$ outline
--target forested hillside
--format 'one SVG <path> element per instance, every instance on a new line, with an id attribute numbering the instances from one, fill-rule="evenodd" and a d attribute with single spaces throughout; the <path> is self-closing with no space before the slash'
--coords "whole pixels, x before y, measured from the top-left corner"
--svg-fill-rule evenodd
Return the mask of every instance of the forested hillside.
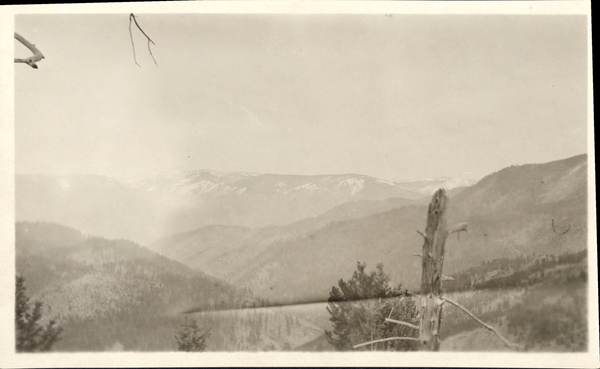
<path id="1" fill-rule="evenodd" d="M 245 307 L 260 306 L 260 299 L 253 299 L 250 291 L 240 289 L 159 255 L 126 240 L 109 240 L 85 235 L 76 230 L 50 223 L 27 223 L 16 224 L 16 239 L 17 273 L 25 277 L 28 290 L 32 297 L 44 302 L 47 318 L 55 318 L 63 328 L 62 339 L 53 348 L 58 351 L 137 350 L 176 350 L 174 334 L 183 322 L 184 312 L 192 308 L 201 313 L 190 314 L 203 329 L 210 329 L 210 336 L 207 342 L 207 350 L 245 350 L 290 348 L 316 338 L 322 331 L 309 323 L 281 315 L 267 309 L 240 310 Z"/>

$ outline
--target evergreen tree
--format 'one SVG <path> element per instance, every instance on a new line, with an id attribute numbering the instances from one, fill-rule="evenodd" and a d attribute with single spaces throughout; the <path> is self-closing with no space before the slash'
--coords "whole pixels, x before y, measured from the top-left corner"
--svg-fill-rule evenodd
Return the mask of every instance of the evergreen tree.
<path id="1" fill-rule="evenodd" d="M 40 323 L 42 316 L 43 303 L 39 301 L 35 302 L 33 309 L 31 309 L 29 298 L 26 294 L 25 281 L 23 276 L 16 276 L 15 316 L 16 352 L 32 352 L 49 351 L 54 343 L 58 341 L 62 328 L 58 327 L 55 320 L 50 320 L 44 328 Z"/>
<path id="2" fill-rule="evenodd" d="M 200 329 L 197 325 L 196 321 L 192 319 L 189 323 L 186 315 L 184 323 L 178 333 L 175 337 L 177 341 L 179 351 L 196 352 L 200 351 L 204 351 L 206 342 L 204 341 L 209 337 L 209 333 L 210 329 L 205 332 L 204 334 L 200 334 Z"/>
<path id="3" fill-rule="evenodd" d="M 417 309 L 415 303 L 408 295 L 407 290 L 403 292 L 401 284 L 394 288 L 389 287 L 390 277 L 384 273 L 382 264 L 377 265 L 377 272 L 365 273 L 366 263 L 359 263 L 348 283 L 341 278 L 338 283 L 340 288 L 333 286 L 329 296 L 327 311 L 331 314 L 330 319 L 334 327 L 333 331 L 325 331 L 327 340 L 338 350 L 352 350 L 354 345 L 378 339 L 393 337 L 417 337 L 418 331 L 406 326 L 385 322 L 385 318 L 399 320 L 417 325 Z M 401 351 L 416 350 L 417 346 L 414 341 L 406 340 L 393 340 L 362 347 L 363 350 L 396 350 Z"/>

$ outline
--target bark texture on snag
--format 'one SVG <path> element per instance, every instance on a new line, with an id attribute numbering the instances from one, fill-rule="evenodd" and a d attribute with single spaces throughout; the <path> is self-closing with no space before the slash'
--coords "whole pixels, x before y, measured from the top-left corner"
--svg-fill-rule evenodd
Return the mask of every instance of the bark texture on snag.
<path id="1" fill-rule="evenodd" d="M 439 337 L 442 309 L 444 301 L 442 295 L 442 274 L 445 244 L 448 234 L 448 230 L 446 226 L 446 210 L 448 199 L 444 189 L 439 189 L 433 196 L 429 206 L 426 230 L 424 236 L 424 242 L 421 256 L 422 260 L 422 274 L 420 304 L 420 337 L 419 342 L 421 351 L 438 351 L 440 343 Z"/>

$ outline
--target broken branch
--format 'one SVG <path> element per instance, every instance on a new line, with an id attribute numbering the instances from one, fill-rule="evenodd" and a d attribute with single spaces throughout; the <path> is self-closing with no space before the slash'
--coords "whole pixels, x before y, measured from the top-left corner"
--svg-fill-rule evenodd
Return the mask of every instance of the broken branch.
<path id="1" fill-rule="evenodd" d="M 468 233 L 467 224 L 468 223 L 460 223 L 453 226 L 447 228 L 448 234 L 457 233 L 458 240 L 460 241 L 460 232 L 462 232 L 463 231 Z"/>
<path id="2" fill-rule="evenodd" d="M 393 319 L 387 318 L 385 318 L 385 321 L 397 324 L 404 325 L 417 330 L 419 329 L 419 327 L 413 324 L 406 322 Z"/>
<path id="3" fill-rule="evenodd" d="M 356 348 L 373 344 L 380 342 L 382 342 L 394 340 L 411 340 L 418 341 L 418 339 L 417 338 L 409 337 L 391 337 L 389 338 L 375 340 L 359 344 L 353 346 L 353 348 Z"/>
<path id="4" fill-rule="evenodd" d="M 29 57 L 24 59 L 16 58 L 14 60 L 15 63 L 25 63 L 35 69 L 39 69 L 36 63 L 44 59 L 44 56 L 38 48 L 35 45 L 31 43 L 22 36 L 16 32 L 14 32 L 14 38 L 21 43 L 34 53 Z"/>
<path id="5" fill-rule="evenodd" d="M 150 43 L 151 43 L 155 45 L 154 41 L 145 33 L 138 23 L 136 19 L 136 16 L 132 13 L 130 13 L 129 20 L 129 29 L 132 45 L 134 57 L 134 62 L 139 66 L 136 59 L 134 42 L 133 39 L 131 29 L 131 22 L 133 21 L 137 27 L 146 38 L 148 42 L 147 43 L 149 54 L 152 58 L 156 66 L 158 67 L 158 65 L 155 59 L 151 50 Z"/>
<path id="6" fill-rule="evenodd" d="M 478 318 L 466 308 L 455 301 L 447 297 L 443 297 L 443 300 L 451 304 L 460 309 L 484 327 L 489 330 L 495 333 L 504 343 L 507 347 L 519 350 L 524 349 L 520 345 L 512 343 L 502 336 L 496 329 L 489 325 L 485 323 Z"/>
<path id="7" fill-rule="evenodd" d="M 134 59 L 135 64 L 141 67 L 137 62 L 135 50 L 135 47 L 132 34 L 131 27 L 131 18 L 133 14 L 131 14 L 130 17 L 129 27 L 130 39 L 131 40 L 133 53 Z"/>
<path id="8" fill-rule="evenodd" d="M 447 230 L 449 234 L 463 231 L 468 232 L 468 228 L 467 230 L 468 224 L 466 223 L 460 223 L 453 226 L 447 228 Z"/>

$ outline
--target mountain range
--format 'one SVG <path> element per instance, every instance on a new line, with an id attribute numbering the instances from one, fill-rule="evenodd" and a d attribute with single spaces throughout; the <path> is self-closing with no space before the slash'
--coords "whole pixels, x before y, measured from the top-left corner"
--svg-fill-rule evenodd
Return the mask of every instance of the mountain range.
<path id="1" fill-rule="evenodd" d="M 191 311 L 204 327 L 214 328 L 209 350 L 234 350 L 329 349 L 321 330 L 330 328 L 324 304 L 333 285 L 351 276 L 358 262 L 367 262 L 369 270 L 382 262 L 393 283 L 418 292 L 422 261 L 411 254 L 420 252 L 423 241 L 417 231 L 425 228 L 430 180 L 411 187 L 360 175 L 318 176 L 286 176 L 200 171 L 122 181 L 99 176 L 60 177 L 25 175 L 16 176 L 16 252 L 17 272 L 26 276 L 28 292 L 46 303 L 48 316 L 57 317 L 65 329 L 64 340 L 56 346 L 58 350 L 157 350 L 174 349 L 173 332 L 181 322 L 181 311 Z M 506 167 L 465 188 L 459 180 L 452 182 L 458 186 L 449 190 L 448 224 L 468 223 L 469 232 L 447 238 L 444 274 L 456 276 L 455 298 L 476 309 L 484 305 L 488 295 L 503 302 L 484 309 L 498 322 L 537 321 L 526 333 L 518 325 L 505 328 L 534 342 L 543 333 L 546 347 L 559 338 L 576 340 L 562 346 L 580 349 L 585 346 L 585 318 L 581 309 L 556 310 L 546 298 L 543 306 L 549 318 L 543 321 L 535 305 L 542 295 L 585 306 L 585 260 L 588 200 L 587 154 L 553 162 Z M 249 311 L 243 307 L 274 305 L 314 306 L 310 311 L 280 314 L 268 308 Z M 534 327 L 551 325 L 565 311 L 571 314 L 567 331 L 557 325 L 555 333 L 537 332 Z M 504 285 L 533 285 L 534 289 L 478 292 L 475 296 L 469 288 Z M 445 335 L 471 329 L 467 321 L 453 315 Z M 454 348 L 474 339 L 467 334 L 450 341 Z M 146 239 L 146 247 L 126 239 Z M 557 283 L 561 285 L 555 292 L 545 292 Z M 570 332 L 562 338 L 556 332 Z"/>
<path id="2" fill-rule="evenodd" d="M 119 180 L 112 178 L 93 175 L 53 176 L 20 174 L 16 176 L 16 205 L 15 212 L 17 221 L 47 221 L 60 223 L 89 233 L 107 237 L 128 239 L 143 244 L 147 244 L 160 238 L 210 225 L 244 226 L 254 228 L 276 225 L 280 226 L 317 216 L 339 205 L 352 201 L 366 201 L 396 198 L 415 200 L 422 198 L 427 190 L 413 184 L 408 188 L 399 184 L 363 175 L 352 174 L 307 176 L 246 173 L 230 173 L 202 170 Z"/>
<path id="3" fill-rule="evenodd" d="M 324 300 L 328 289 L 340 276 L 350 273 L 357 261 L 386 264 L 394 280 L 415 288 L 419 274 L 419 260 L 409 255 L 418 252 L 422 241 L 416 232 L 425 226 L 427 201 L 421 195 L 429 190 L 430 181 L 422 181 L 427 185 L 410 189 L 391 182 L 360 175 L 303 176 L 197 171 L 123 181 L 97 176 L 51 177 L 19 174 L 16 179 L 16 220 L 36 220 L 56 222 L 109 238 L 143 239 L 151 249 L 194 268 L 232 283 L 250 288 L 261 296 L 288 301 L 292 299 Z M 571 251 L 585 248 L 587 196 L 587 155 L 547 163 L 513 166 L 491 174 L 470 187 L 456 187 L 451 193 L 451 205 L 448 212 L 448 223 L 468 222 L 470 231 L 461 241 L 450 237 L 446 266 L 450 272 L 461 270 L 495 257 L 508 257 L 532 253 Z M 467 183 L 454 179 L 456 185 Z M 322 283 L 322 290 L 313 287 Z"/>
<path id="4" fill-rule="evenodd" d="M 358 260 L 373 265 L 383 262 L 395 282 L 402 282 L 407 288 L 417 288 L 420 280 L 420 260 L 410 255 L 419 252 L 423 241 L 416 231 L 425 228 L 427 207 L 421 203 L 395 199 L 376 201 L 349 202 L 321 215 L 285 226 L 260 229 L 229 226 L 211 226 L 172 236 L 149 245 L 153 250 L 235 284 L 248 287 L 261 296 L 282 302 L 325 301 L 329 290 L 341 276 L 350 275 Z M 465 222 L 469 223 L 469 233 L 448 238 L 445 269 L 449 273 L 460 271 L 487 260 L 533 254 L 558 254 L 586 249 L 587 225 L 587 156 L 580 156 L 549 163 L 509 167 L 487 176 L 477 183 L 451 197 L 448 215 L 448 224 Z"/>

